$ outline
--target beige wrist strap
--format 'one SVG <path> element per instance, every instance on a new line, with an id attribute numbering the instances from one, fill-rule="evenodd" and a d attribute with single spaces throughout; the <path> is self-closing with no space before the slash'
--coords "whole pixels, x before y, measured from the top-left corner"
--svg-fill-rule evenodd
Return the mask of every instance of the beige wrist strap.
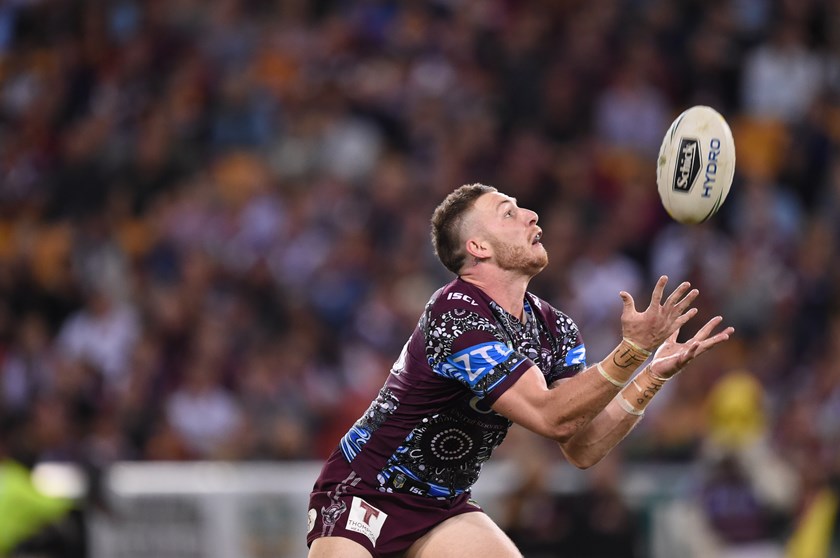
<path id="1" fill-rule="evenodd" d="M 647 360 L 651 352 L 641 348 L 630 340 L 623 338 L 621 342 L 618 346 L 611 354 L 611 359 L 610 364 L 621 370 L 628 370 L 629 375 L 639 367 L 639 366 Z"/>
<path id="2" fill-rule="evenodd" d="M 639 366 L 648 358 L 649 352 L 640 348 L 634 343 L 626 339 L 622 339 L 621 343 L 614 349 L 608 357 L 603 360 L 598 362 L 595 366 L 601 376 L 613 385 L 621 389 L 629 383 Z"/>
<path id="3" fill-rule="evenodd" d="M 647 367 L 646 368 L 647 372 L 650 378 L 659 382 L 663 383 L 663 384 L 672 378 L 674 376 L 668 377 L 670 378 L 665 378 L 658 376 L 655 374 L 650 366 L 649 366 Z M 680 372 L 678 370 L 674 375 L 675 375 Z"/>
<path id="4" fill-rule="evenodd" d="M 643 348 L 631 340 L 623 336 L 622 340 L 628 344 L 632 348 L 645 356 L 650 356 L 651 351 Z"/>
<path id="5" fill-rule="evenodd" d="M 644 410 L 666 382 L 652 374 L 650 366 L 647 366 L 642 372 L 638 374 L 626 388 L 621 391 L 619 395 L 636 411 L 644 412 Z"/>
<path id="6" fill-rule="evenodd" d="M 645 412 L 644 409 L 638 409 L 632 406 L 632 404 L 625 399 L 620 393 L 617 397 L 618 397 L 618 403 L 621 408 L 626 412 L 631 415 L 637 416 L 639 417 L 643 416 Z"/>
<path id="7" fill-rule="evenodd" d="M 612 384 L 618 388 L 622 388 L 626 386 L 627 382 L 623 382 L 613 377 L 607 373 L 599 361 L 596 365 L 597 370 L 601 375 L 603 377 Z"/>

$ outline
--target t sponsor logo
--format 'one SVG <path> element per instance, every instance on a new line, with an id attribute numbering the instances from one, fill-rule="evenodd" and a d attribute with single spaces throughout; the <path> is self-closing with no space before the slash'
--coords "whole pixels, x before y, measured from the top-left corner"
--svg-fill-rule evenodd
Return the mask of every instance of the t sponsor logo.
<path id="1" fill-rule="evenodd" d="M 691 138 L 682 138 L 681 140 L 677 164 L 674 172 L 673 185 L 673 190 L 686 193 L 690 191 L 699 173 L 701 165 L 701 157 L 700 148 L 698 140 Z"/>
<path id="2" fill-rule="evenodd" d="M 353 497 L 350 511 L 348 515 L 346 527 L 347 530 L 360 533 L 367 537 L 371 542 L 375 546 L 383 525 L 388 516 L 387 514 L 358 497 Z"/>

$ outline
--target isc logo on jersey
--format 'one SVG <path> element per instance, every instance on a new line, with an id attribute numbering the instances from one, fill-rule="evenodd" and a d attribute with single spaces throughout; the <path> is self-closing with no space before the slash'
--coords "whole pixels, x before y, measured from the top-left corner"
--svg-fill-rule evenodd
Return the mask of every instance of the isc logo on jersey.
<path id="1" fill-rule="evenodd" d="M 450 356 L 442 366 L 442 371 L 444 375 L 464 381 L 471 387 L 475 386 L 479 380 L 496 366 L 506 361 L 513 350 L 500 342 L 489 342 L 473 346 Z"/>
<path id="2" fill-rule="evenodd" d="M 469 295 L 458 292 L 452 292 L 447 295 L 447 300 L 462 300 L 474 306 L 478 305 Z"/>

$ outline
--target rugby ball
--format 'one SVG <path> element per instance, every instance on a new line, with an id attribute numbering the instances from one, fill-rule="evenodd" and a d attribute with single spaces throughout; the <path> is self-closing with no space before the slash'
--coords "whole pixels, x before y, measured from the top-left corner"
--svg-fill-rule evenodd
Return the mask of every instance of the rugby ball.
<path id="1" fill-rule="evenodd" d="M 663 206 L 673 219 L 684 224 L 694 224 L 706 221 L 716 213 L 724 202 L 730 190 L 734 174 L 736 157 L 733 137 L 729 126 L 724 117 L 711 107 L 698 105 L 686 110 L 676 118 L 667 131 L 661 145 L 657 163 L 657 187 Z"/>

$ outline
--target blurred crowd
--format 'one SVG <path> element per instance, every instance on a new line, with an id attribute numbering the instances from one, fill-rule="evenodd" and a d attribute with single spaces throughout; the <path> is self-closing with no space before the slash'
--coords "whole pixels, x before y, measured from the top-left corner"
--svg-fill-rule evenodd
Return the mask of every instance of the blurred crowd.
<path id="1" fill-rule="evenodd" d="M 840 471 L 840 86 L 840 9 L 829 0 L 411 0 L 7 0 L 0 5 L 0 414 L 4 449 L 28 461 L 63 460 L 105 464 L 116 460 L 315 459 L 323 458 L 376 392 L 430 294 L 450 277 L 431 253 L 428 222 L 435 205 L 458 184 L 490 183 L 539 213 L 551 264 L 532 284 L 532 290 L 571 315 L 582 329 L 591 362 L 602 357 L 617 341 L 622 288 L 642 301 L 660 274 L 691 280 L 701 291 L 699 324 L 719 313 L 738 330 L 734 341 L 697 361 L 665 391 L 621 450 L 626 459 L 689 462 L 699 458 L 718 421 L 746 421 L 755 426 L 802 477 L 803 494 Z M 721 213 L 708 224 L 681 227 L 666 216 L 655 189 L 655 161 L 663 133 L 679 112 L 696 103 L 716 107 L 732 125 L 738 156 L 736 179 Z M 744 418 L 709 405 L 708 396 L 722 378 L 737 371 L 758 381 L 762 414 Z"/>

